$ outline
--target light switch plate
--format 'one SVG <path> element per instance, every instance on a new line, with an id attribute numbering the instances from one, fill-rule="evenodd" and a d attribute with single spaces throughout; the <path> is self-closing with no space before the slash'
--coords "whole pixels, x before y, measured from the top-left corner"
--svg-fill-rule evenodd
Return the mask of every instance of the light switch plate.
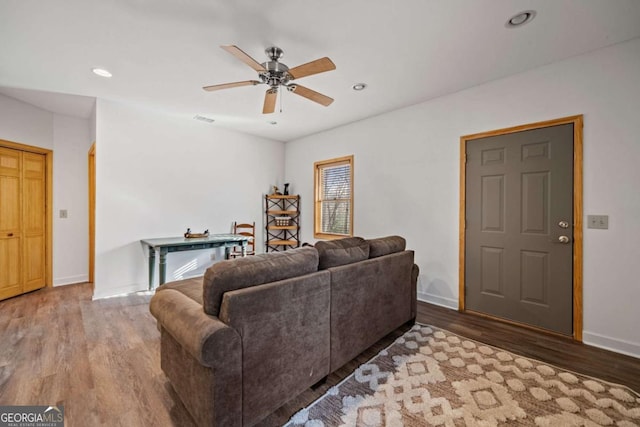
<path id="1" fill-rule="evenodd" d="M 587 227 L 591 229 L 608 229 L 608 215 L 588 215 L 587 220 Z"/>

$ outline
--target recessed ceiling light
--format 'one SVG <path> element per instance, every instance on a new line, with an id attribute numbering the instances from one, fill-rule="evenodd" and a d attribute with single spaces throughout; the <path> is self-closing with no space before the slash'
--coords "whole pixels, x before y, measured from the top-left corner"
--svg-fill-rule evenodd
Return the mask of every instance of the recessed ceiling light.
<path id="1" fill-rule="evenodd" d="M 518 28 L 534 19 L 537 13 L 533 10 L 527 10 L 529 11 L 524 11 L 517 14 L 511 17 L 504 25 L 508 28 Z"/>
<path id="2" fill-rule="evenodd" d="M 108 70 L 100 68 L 93 68 L 92 71 L 95 74 L 99 76 L 108 78 L 112 77 L 112 72 L 111 74 Z"/>
<path id="3" fill-rule="evenodd" d="M 360 91 L 364 90 L 367 86 L 367 84 L 363 83 L 357 83 L 352 86 L 352 89 L 356 91 Z"/>

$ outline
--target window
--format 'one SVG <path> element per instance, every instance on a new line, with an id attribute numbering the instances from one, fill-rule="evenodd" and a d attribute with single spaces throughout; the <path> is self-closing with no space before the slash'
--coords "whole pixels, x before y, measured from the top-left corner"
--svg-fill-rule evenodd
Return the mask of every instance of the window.
<path id="1" fill-rule="evenodd" d="M 353 156 L 338 158 L 314 163 L 315 223 L 314 237 L 328 239 L 344 237 L 353 235 Z"/>

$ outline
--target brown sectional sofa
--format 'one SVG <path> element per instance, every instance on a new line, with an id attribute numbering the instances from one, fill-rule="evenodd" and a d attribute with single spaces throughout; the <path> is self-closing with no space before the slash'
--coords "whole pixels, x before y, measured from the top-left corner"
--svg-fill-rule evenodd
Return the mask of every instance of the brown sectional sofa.
<path id="1" fill-rule="evenodd" d="M 418 272 L 413 251 L 405 250 L 405 240 L 397 235 L 385 238 L 368 240 L 356 237 L 318 243 L 314 246 L 219 262 L 208 269 L 204 277 L 169 283 L 161 286 L 151 300 L 150 311 L 157 318 L 161 336 L 161 364 L 174 389 L 199 426 L 253 426 L 282 405 L 346 363 L 393 330 L 416 317 L 416 284 Z"/>

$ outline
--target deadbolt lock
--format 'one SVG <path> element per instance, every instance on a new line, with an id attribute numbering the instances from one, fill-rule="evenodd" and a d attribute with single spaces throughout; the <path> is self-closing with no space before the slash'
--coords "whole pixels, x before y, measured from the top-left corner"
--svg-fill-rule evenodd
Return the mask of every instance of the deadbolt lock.
<path id="1" fill-rule="evenodd" d="M 564 221 L 560 221 L 558 224 L 559 227 L 565 229 L 569 228 L 569 223 L 570 222 L 562 220 Z"/>

